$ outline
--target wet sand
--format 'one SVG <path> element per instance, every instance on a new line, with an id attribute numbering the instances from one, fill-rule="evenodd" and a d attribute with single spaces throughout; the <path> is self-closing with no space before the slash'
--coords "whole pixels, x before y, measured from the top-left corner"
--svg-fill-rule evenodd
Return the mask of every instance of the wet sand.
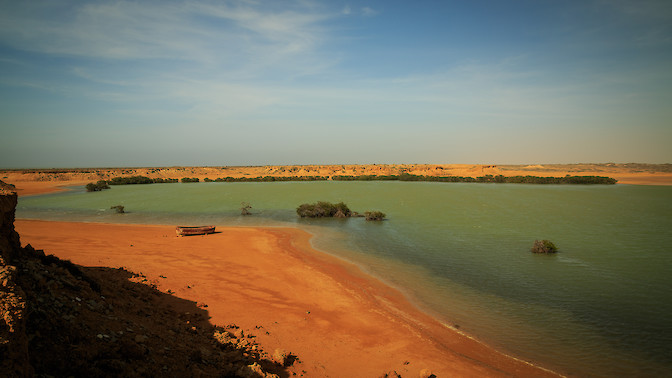
<path id="1" fill-rule="evenodd" d="M 21 236 L 21 242 L 84 266 L 122 267 L 144 274 L 162 290 L 198 303 L 208 311 L 214 325 L 235 323 L 243 328 L 255 330 L 256 339 L 266 352 L 280 347 L 297 355 L 301 362 L 290 367 L 290 371 L 309 376 L 326 376 L 375 377 L 393 371 L 403 376 L 419 376 L 424 369 L 438 376 L 555 376 L 549 372 L 522 361 L 506 356 L 447 327 L 413 307 L 399 292 L 364 274 L 358 267 L 312 249 L 309 243 L 310 235 L 298 229 L 286 228 L 218 228 L 219 233 L 203 236 L 177 237 L 172 226 L 127 225 L 16 220 L 16 228 Z"/>

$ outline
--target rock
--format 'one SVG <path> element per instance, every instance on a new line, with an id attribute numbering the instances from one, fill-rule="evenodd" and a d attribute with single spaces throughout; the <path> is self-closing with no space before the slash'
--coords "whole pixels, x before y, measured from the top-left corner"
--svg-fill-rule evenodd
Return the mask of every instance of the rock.
<path id="1" fill-rule="evenodd" d="M 277 362 L 280 366 L 286 367 L 291 366 L 294 362 L 296 358 L 295 356 L 283 349 L 275 349 L 275 350 L 272 357 L 273 361 Z"/>
<path id="2" fill-rule="evenodd" d="M 198 350 L 200 351 L 202 356 L 206 359 L 211 357 L 212 353 L 208 348 L 202 347 Z"/>
<path id="3" fill-rule="evenodd" d="M 242 366 L 237 372 L 238 375 L 242 377 L 266 377 L 267 375 L 266 374 L 261 367 L 256 361 L 252 365 Z"/>
<path id="4" fill-rule="evenodd" d="M 126 339 L 122 339 L 120 342 L 119 351 L 122 357 L 131 360 L 139 360 L 143 358 L 148 351 L 143 346 Z"/>
<path id="5" fill-rule="evenodd" d="M 202 362 L 203 358 L 203 356 L 200 349 L 198 349 L 192 351 L 189 358 L 192 362 Z"/>
<path id="6" fill-rule="evenodd" d="M 422 378 L 436 378 L 436 375 L 433 374 L 430 369 L 425 368 L 420 371 L 419 377 Z"/>
<path id="7" fill-rule="evenodd" d="M 380 378 L 401 378 L 401 377 L 396 371 L 392 371 L 387 373 L 386 373 L 380 376 Z"/>

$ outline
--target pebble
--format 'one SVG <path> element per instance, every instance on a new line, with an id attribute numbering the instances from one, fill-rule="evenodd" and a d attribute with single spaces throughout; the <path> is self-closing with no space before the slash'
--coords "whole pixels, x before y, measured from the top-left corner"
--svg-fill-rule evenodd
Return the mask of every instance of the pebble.
<path id="1" fill-rule="evenodd" d="M 432 373 L 433 372 L 429 369 L 426 368 L 421 370 L 419 375 L 420 377 L 421 378 L 426 378 L 437 377 Z"/>

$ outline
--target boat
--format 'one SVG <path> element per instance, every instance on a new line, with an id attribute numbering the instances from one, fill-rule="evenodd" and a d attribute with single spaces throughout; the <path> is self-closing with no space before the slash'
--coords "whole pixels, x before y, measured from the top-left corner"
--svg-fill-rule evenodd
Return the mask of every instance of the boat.
<path id="1" fill-rule="evenodd" d="M 177 236 L 201 235 L 210 234 L 215 232 L 215 226 L 177 226 L 176 229 Z"/>

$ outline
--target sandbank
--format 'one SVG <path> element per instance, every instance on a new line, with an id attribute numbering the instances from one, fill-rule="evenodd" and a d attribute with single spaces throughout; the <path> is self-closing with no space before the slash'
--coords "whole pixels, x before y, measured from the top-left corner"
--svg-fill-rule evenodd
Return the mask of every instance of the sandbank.
<path id="1" fill-rule="evenodd" d="M 289 368 L 290 372 L 312 376 L 376 377 L 394 371 L 403 376 L 417 376 L 425 369 L 438 376 L 518 376 L 525 377 L 556 376 L 551 372 L 503 354 L 440 323 L 412 306 L 400 292 L 366 275 L 356 266 L 312 249 L 309 244 L 310 234 L 298 229 L 283 228 L 218 227 L 218 233 L 204 236 L 177 237 L 173 226 L 132 225 L 17 220 L 15 224 L 22 242 L 83 266 L 123 267 L 144 274 L 162 290 L 195 302 L 208 311 L 211 323 L 218 325 L 234 323 L 254 333 L 263 350 L 272 351 L 280 347 L 299 356 L 300 361 Z"/>
<path id="2" fill-rule="evenodd" d="M 67 187 L 71 186 L 86 185 L 89 181 L 68 181 L 64 182 L 44 181 L 26 181 L 14 182 L 8 181 L 16 186 L 15 190 L 20 197 L 25 196 L 29 196 L 52 193 L 56 192 L 67 191 Z"/>

